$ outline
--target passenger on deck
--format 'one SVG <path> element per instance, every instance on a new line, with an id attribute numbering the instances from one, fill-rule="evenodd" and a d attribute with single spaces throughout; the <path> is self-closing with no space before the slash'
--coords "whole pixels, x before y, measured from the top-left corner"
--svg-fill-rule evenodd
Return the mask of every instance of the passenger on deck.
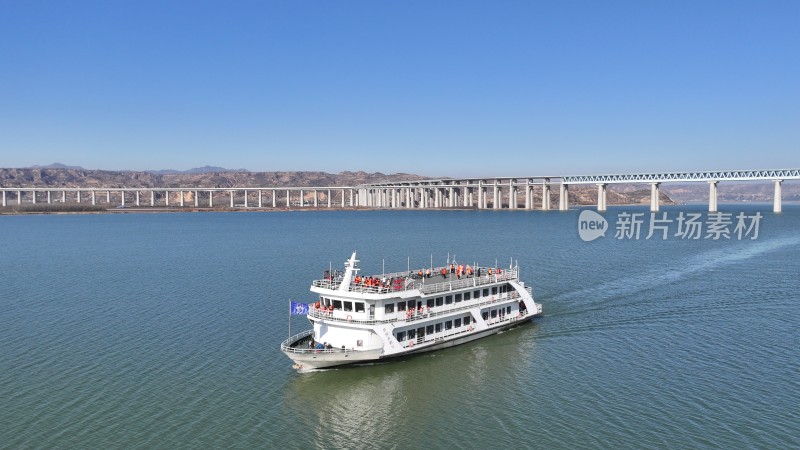
<path id="1" fill-rule="evenodd" d="M 450 266 L 450 274 L 455 273 L 455 268 L 454 264 L 451 263 Z"/>
<path id="2" fill-rule="evenodd" d="M 442 268 L 440 272 L 443 278 L 447 278 L 447 270 L 446 268 Z"/>
<path id="3" fill-rule="evenodd" d="M 429 278 L 432 276 L 431 273 L 431 269 L 430 268 L 426 269 L 426 271 L 425 275 L 428 279 Z"/>

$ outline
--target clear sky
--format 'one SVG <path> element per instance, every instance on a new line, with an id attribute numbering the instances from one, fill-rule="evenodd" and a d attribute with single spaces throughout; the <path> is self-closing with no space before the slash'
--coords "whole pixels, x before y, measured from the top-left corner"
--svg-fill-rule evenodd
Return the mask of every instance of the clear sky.
<path id="1" fill-rule="evenodd" d="M 97 169 L 184 169 L 208 165 L 264 171 L 290 170 L 406 172 L 434 176 L 523 176 L 671 170 L 796 168 L 800 162 L 800 1 L 532 1 L 230 1 L 0 0 L 0 167 L 20 167 L 57 162 Z"/>

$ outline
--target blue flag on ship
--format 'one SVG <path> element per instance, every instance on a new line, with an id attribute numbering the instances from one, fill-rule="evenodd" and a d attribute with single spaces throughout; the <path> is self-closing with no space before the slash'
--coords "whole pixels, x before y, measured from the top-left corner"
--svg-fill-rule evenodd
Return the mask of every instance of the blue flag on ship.
<path id="1" fill-rule="evenodd" d="M 290 302 L 290 315 L 304 315 L 308 314 L 309 310 L 308 304 L 304 303 L 296 302 Z"/>

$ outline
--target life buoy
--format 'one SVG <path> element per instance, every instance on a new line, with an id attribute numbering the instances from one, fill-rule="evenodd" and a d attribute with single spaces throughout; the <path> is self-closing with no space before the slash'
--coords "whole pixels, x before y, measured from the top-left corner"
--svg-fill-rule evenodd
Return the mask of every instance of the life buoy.
<path id="1" fill-rule="evenodd" d="M 352 321 L 352 317 L 351 315 L 347 315 L 346 319 L 347 319 L 348 322 L 351 322 Z"/>

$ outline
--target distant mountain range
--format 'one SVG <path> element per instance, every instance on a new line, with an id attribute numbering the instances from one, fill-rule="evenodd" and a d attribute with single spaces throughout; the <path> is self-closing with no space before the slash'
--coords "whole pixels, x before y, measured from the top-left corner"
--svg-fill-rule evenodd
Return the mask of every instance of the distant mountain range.
<path id="1" fill-rule="evenodd" d="M 184 170 L 167 169 L 153 170 L 146 170 L 141 172 L 165 175 L 163 174 L 187 174 L 210 173 L 235 172 L 250 172 L 246 169 L 229 169 L 216 166 L 206 166 Z M 88 170 L 80 166 L 70 166 L 59 163 L 55 163 L 43 166 L 35 165 L 28 168 L 35 169 L 67 169 L 84 171 Z M 124 170 L 121 172 L 136 172 L 134 171 Z"/>

